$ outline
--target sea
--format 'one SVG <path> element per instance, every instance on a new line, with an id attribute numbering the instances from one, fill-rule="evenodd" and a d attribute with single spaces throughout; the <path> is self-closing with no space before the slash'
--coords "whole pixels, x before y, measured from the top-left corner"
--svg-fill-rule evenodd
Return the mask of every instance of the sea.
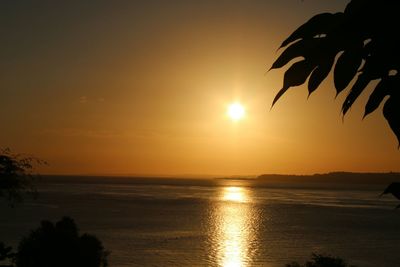
<path id="1" fill-rule="evenodd" d="M 10 207 L 4 200 L 0 200 L 0 240 L 15 247 L 23 236 L 39 226 L 42 219 L 55 222 L 65 216 L 73 218 L 82 232 L 96 235 L 109 252 L 109 267 L 154 266 L 215 266 L 228 267 L 251 266 L 282 267 L 293 261 L 304 262 L 314 253 L 337 256 L 358 267 L 400 267 L 400 210 L 394 210 L 399 201 L 390 195 L 378 198 L 385 185 L 320 184 L 316 183 L 271 183 L 262 185 L 255 183 L 253 179 L 195 179 L 173 178 L 114 178 L 110 177 L 72 178 L 65 177 L 46 180 L 37 184 L 38 199 L 28 197 L 14 207 Z"/>

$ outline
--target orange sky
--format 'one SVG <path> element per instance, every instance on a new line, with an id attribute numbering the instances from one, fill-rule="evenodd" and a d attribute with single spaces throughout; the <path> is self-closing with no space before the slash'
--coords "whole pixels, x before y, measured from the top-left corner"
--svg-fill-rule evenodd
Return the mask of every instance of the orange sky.
<path id="1" fill-rule="evenodd" d="M 15 152 L 32 154 L 49 162 L 48 166 L 39 167 L 39 172 L 57 174 L 183 175 L 252 175 L 264 173 L 309 173 L 335 171 L 400 171 L 400 155 L 395 138 L 379 110 L 362 121 L 366 94 L 361 97 L 342 123 L 340 109 L 345 93 L 335 100 L 332 76 L 307 100 L 306 86 L 291 89 L 270 112 L 271 101 L 282 84 L 284 69 L 265 73 L 279 53 L 277 49 L 283 39 L 315 13 L 341 11 L 347 1 L 316 0 L 296 1 L 227 1 L 86 1 L 42 2 L 4 0 L 0 2 L 0 31 L 4 37 L 0 45 L 0 119 L 2 123 L 0 147 L 9 147 Z M 227 105 L 233 101 L 240 101 L 246 108 L 246 118 L 234 124 L 226 115 Z"/>

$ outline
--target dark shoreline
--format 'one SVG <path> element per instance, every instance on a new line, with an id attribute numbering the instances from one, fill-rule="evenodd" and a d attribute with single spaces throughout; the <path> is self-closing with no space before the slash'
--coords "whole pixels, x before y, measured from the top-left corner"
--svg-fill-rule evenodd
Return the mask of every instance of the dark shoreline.
<path id="1" fill-rule="evenodd" d="M 241 177 L 199 178 L 155 177 L 146 177 L 134 176 L 130 177 L 114 176 L 91 176 L 69 175 L 41 175 L 35 180 L 39 183 L 58 183 L 62 184 L 71 183 L 94 184 L 130 184 L 149 185 L 153 184 L 176 185 L 211 186 L 217 186 L 232 182 L 243 183 L 243 186 L 267 186 L 291 184 L 311 184 L 342 185 L 386 185 L 394 181 L 400 181 L 400 173 L 388 172 L 390 173 L 364 173 L 342 172 L 332 172 L 324 174 L 302 175 L 263 174 L 255 178 Z"/>

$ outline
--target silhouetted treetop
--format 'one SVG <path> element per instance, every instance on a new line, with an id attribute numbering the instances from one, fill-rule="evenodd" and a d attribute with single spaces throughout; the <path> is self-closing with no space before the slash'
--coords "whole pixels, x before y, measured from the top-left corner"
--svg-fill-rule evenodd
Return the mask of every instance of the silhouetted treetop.
<path id="1" fill-rule="evenodd" d="M 284 267 L 355 267 L 357 266 L 347 264 L 346 261 L 338 257 L 334 257 L 329 255 L 317 254 L 313 253 L 311 256 L 311 260 L 308 261 L 304 264 L 300 264 L 297 262 L 293 262 L 289 264 L 285 264 L 287 265 Z"/>
<path id="2" fill-rule="evenodd" d="M 285 49 L 272 65 L 271 69 L 281 68 L 294 59 L 298 59 L 284 74 L 283 88 L 278 92 L 273 101 L 272 106 L 291 87 L 304 84 L 308 78 L 308 90 L 309 94 L 315 91 L 330 72 L 333 66 L 334 85 L 338 94 L 345 90 L 354 78 L 356 78 L 349 91 L 342 105 L 342 115 L 346 114 L 355 101 L 371 81 L 375 80 L 379 81 L 369 97 L 368 101 L 365 106 L 364 117 L 377 109 L 383 101 L 383 114 L 400 143 L 400 81 L 399 77 L 400 57 L 400 47 L 399 28 L 400 12 L 397 1 L 385 0 L 352 0 L 346 7 L 344 12 L 318 14 L 294 31 L 282 44 L 280 48 L 285 47 Z"/>
<path id="3" fill-rule="evenodd" d="M 11 246 L 7 246 L 2 242 L 0 242 L 0 262 L 6 260 L 11 259 L 16 255 L 12 252 L 12 248 Z"/>
<path id="4" fill-rule="evenodd" d="M 20 201 L 22 198 L 22 193 L 36 193 L 35 189 L 32 184 L 34 176 L 32 172 L 34 164 L 44 164 L 45 162 L 32 157 L 28 157 L 17 154 L 12 154 L 9 148 L 4 149 L 0 149 L 0 198 L 5 197 L 10 203 L 12 206 L 16 201 Z"/>
<path id="5" fill-rule="evenodd" d="M 73 266 L 78 267 L 104 267 L 108 266 L 107 255 L 109 254 L 104 248 L 100 240 L 95 236 L 87 234 L 79 235 L 79 231 L 74 221 L 70 217 L 65 217 L 55 224 L 49 221 L 42 221 L 41 226 L 22 239 L 18 246 L 18 250 L 15 256 L 16 267 L 69 267 Z"/>

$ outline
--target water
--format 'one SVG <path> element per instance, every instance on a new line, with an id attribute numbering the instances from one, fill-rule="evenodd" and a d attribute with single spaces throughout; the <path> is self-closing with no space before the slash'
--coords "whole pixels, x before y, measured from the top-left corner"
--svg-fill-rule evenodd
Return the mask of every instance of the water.
<path id="1" fill-rule="evenodd" d="M 39 185 L 40 197 L 37 201 L 28 200 L 13 209 L 0 202 L 0 239 L 15 246 L 21 237 L 37 226 L 42 219 L 55 221 L 66 215 L 73 217 L 82 231 L 96 234 L 110 252 L 110 266 L 122 267 L 129 266 L 222 266 L 226 267 L 251 266 L 283 267 L 287 263 L 293 261 L 304 261 L 313 252 L 333 254 L 344 258 L 359 267 L 386 266 L 400 266 L 400 256 L 398 252 L 400 241 L 400 211 L 392 209 L 399 203 L 390 196 L 381 199 L 377 197 L 384 186 L 340 186 L 309 184 L 272 184 L 262 187 L 255 187 L 251 181 L 231 180 L 209 180 L 205 181 L 189 180 L 137 179 L 129 183 L 118 182 L 92 183 L 43 183 Z"/>

